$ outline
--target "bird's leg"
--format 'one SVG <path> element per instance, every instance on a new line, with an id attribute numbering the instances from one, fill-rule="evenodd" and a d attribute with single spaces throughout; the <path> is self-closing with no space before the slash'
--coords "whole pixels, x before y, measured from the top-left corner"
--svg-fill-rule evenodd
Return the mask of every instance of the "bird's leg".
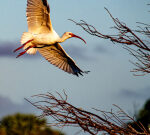
<path id="1" fill-rule="evenodd" d="M 34 40 L 32 39 L 33 40 L 29 40 L 21 46 L 13 51 L 14 52 L 15 52 L 23 48 L 24 46 Z"/>
<path id="2" fill-rule="evenodd" d="M 37 47 L 34 45 L 30 46 L 29 47 L 25 49 L 26 50 L 20 53 L 19 52 L 19 56 L 18 54 L 17 57 L 15 58 L 17 58 L 23 55 L 31 48 Z"/>

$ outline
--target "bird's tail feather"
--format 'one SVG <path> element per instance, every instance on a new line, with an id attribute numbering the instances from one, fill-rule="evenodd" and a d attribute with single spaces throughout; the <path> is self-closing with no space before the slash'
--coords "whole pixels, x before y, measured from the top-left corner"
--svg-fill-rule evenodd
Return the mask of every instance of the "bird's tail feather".
<path id="1" fill-rule="evenodd" d="M 27 42 L 28 42 L 28 41 L 33 39 L 33 35 L 32 34 L 28 32 L 24 32 L 22 35 L 21 40 L 21 44 L 23 44 Z M 37 50 L 37 48 L 31 48 L 25 53 L 32 54 L 36 54 Z M 23 49 L 25 50 L 26 49 L 33 44 L 30 42 L 29 43 L 25 45 Z"/>

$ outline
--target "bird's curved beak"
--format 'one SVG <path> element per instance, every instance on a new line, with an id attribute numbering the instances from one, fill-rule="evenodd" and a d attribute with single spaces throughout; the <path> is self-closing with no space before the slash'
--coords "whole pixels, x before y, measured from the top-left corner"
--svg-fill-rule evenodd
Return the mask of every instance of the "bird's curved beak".
<path id="1" fill-rule="evenodd" d="M 81 39 L 86 45 L 86 41 L 82 38 L 72 33 L 71 32 L 71 36 L 77 38 Z"/>

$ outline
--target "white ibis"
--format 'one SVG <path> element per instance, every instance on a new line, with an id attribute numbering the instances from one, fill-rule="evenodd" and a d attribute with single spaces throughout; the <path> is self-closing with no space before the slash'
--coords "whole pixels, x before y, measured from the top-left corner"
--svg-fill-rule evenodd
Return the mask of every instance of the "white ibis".
<path id="1" fill-rule="evenodd" d="M 50 9 L 47 0 L 27 0 L 27 8 L 26 12 L 27 18 L 28 28 L 28 32 L 24 32 L 22 36 L 21 41 L 22 46 L 13 51 L 15 52 L 21 49 L 22 48 L 25 50 L 17 56 L 17 58 L 26 53 L 30 54 L 34 54 L 38 51 L 47 60 L 52 64 L 63 70 L 68 73 L 73 74 L 77 76 L 80 75 L 78 74 L 83 75 L 83 73 L 88 73 L 88 71 L 82 71 L 69 56 L 64 50 L 59 43 L 61 43 L 70 38 L 75 37 L 80 39 L 86 43 L 85 40 L 78 36 L 70 32 L 65 32 L 60 38 L 59 36 L 55 31 L 52 26 L 50 18 Z"/>

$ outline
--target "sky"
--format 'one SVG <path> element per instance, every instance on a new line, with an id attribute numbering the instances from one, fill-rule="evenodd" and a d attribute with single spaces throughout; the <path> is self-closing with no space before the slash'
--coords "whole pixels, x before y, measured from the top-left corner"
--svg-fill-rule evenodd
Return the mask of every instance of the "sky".
<path id="1" fill-rule="evenodd" d="M 61 44 L 62 46 L 67 52 L 76 62 L 79 67 L 83 70 L 88 70 L 92 72 L 83 76 L 77 77 L 66 73 L 62 71 L 50 64 L 42 57 L 38 54 L 34 56 L 25 55 L 17 59 L 15 58 L 17 54 L 13 54 L 13 50 L 20 46 L 20 39 L 23 32 L 27 31 L 26 13 L 26 0 L 6 0 L 0 2 L 0 14 L 1 18 L 0 25 L 0 82 L 0 109 L 0 116 L 2 116 L 16 112 L 32 112 L 37 113 L 37 110 L 24 100 L 24 98 L 32 99 L 31 96 L 37 94 L 43 94 L 50 92 L 56 95 L 56 91 L 62 94 L 64 89 L 67 93 L 69 102 L 78 107 L 81 107 L 91 111 L 91 108 L 95 108 L 108 111 L 114 106 L 111 104 L 116 104 L 125 110 L 129 114 L 133 115 L 134 111 L 134 105 L 136 104 L 138 110 L 150 96 L 150 75 L 146 75 L 141 77 L 133 76 L 133 73 L 129 72 L 135 67 L 128 60 L 135 60 L 131 55 L 118 44 L 113 44 L 109 41 L 92 36 L 83 31 L 80 27 L 67 20 L 72 19 L 76 21 L 84 20 L 90 24 L 94 25 L 98 30 L 106 34 L 112 32 L 109 27 L 113 26 L 113 22 L 104 8 L 105 7 L 109 9 L 113 16 L 119 18 L 121 22 L 125 22 L 130 28 L 137 28 L 136 22 L 150 23 L 149 5 L 148 7 L 149 0 L 140 1 L 142 0 L 91 0 L 74 0 L 48 0 L 51 10 L 51 18 L 54 29 L 61 36 L 65 31 L 70 31 L 80 36 L 86 40 L 87 44 L 85 45 L 82 41 L 72 38 Z M 61 129 L 67 133 L 72 133 L 71 129 Z"/>

